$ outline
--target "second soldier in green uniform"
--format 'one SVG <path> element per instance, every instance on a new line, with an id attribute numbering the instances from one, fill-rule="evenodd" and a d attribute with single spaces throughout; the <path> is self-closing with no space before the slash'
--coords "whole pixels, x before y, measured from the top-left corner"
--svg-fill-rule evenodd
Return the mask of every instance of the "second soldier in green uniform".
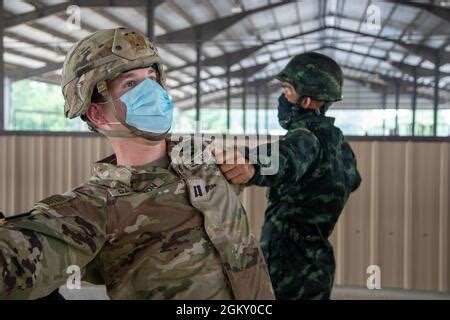
<path id="1" fill-rule="evenodd" d="M 282 82 L 284 92 L 279 99 L 278 116 L 280 125 L 289 132 L 275 144 L 268 144 L 265 148 L 278 151 L 279 166 L 278 173 L 271 175 L 261 174 L 263 166 L 269 162 L 253 149 L 250 155 L 251 163 L 243 165 L 221 165 L 221 170 L 230 182 L 238 184 L 244 183 L 268 187 L 268 206 L 266 210 L 261 242 L 267 261 L 277 299 L 329 299 L 333 284 L 335 268 L 333 249 L 328 239 L 349 197 L 350 193 L 357 189 L 361 181 L 353 152 L 339 128 L 334 125 L 334 119 L 324 115 L 332 103 L 342 99 L 343 74 L 338 64 L 327 56 L 312 51 L 294 57 L 276 78 Z"/>

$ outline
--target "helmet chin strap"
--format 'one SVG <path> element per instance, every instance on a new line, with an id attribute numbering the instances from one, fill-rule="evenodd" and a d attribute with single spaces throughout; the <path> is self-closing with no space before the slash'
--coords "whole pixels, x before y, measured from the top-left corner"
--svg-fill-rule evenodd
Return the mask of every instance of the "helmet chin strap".
<path id="1" fill-rule="evenodd" d="M 106 81 L 102 81 L 97 84 L 97 89 L 100 94 L 105 98 L 106 102 L 110 102 L 113 106 L 113 111 L 116 118 L 119 122 L 113 122 L 109 124 L 121 124 L 126 127 L 130 131 L 122 131 L 106 130 L 96 127 L 97 131 L 102 134 L 109 137 L 132 138 L 139 137 L 143 138 L 147 140 L 158 142 L 164 140 L 169 134 L 168 132 L 169 130 L 163 133 L 152 133 L 140 130 L 135 127 L 128 125 L 126 122 L 122 121 L 115 103 L 115 99 L 113 99 L 108 89 L 107 88 Z"/>

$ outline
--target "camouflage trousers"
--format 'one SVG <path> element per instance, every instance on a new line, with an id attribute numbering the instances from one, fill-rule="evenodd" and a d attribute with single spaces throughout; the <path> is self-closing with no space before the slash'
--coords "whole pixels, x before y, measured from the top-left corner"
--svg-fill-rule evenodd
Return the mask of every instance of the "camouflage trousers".
<path id="1" fill-rule="evenodd" d="M 328 242 L 314 241 L 295 241 L 287 235 L 273 235 L 269 241 L 265 240 L 270 236 L 263 234 L 263 238 L 261 242 L 263 251 L 265 255 L 276 297 L 279 300 L 329 300 L 334 281 L 335 265 L 333 250 L 331 246 Z"/>
<path id="2" fill-rule="evenodd" d="M 292 259 L 292 256 L 278 257 L 268 260 L 269 271 L 277 300 L 329 300 L 333 285 L 334 277 L 334 271 L 327 268 L 318 269 L 310 264 L 303 264 L 294 263 L 296 259 Z"/>

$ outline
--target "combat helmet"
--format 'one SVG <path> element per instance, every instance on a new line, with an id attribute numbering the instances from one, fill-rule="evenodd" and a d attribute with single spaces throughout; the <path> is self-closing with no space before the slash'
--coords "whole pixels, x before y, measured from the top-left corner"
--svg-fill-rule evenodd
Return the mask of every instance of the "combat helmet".
<path id="1" fill-rule="evenodd" d="M 275 77 L 281 81 L 285 81 L 291 83 L 294 87 L 298 95 L 303 96 L 307 96 L 313 99 L 326 102 L 324 106 L 328 108 L 331 103 L 337 101 L 342 100 L 343 75 L 342 70 L 338 64 L 332 59 L 325 55 L 315 52 L 308 52 L 296 56 L 290 60 L 286 67 Z M 323 106 L 320 111 L 324 112 L 327 110 L 322 110 Z"/>

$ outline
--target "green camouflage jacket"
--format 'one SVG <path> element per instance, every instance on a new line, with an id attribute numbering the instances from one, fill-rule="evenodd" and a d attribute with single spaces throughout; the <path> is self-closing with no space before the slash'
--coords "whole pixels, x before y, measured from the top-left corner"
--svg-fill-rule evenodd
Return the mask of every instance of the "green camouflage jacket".
<path id="1" fill-rule="evenodd" d="M 279 150 L 279 171 L 274 175 L 260 175 L 262 163 L 268 162 L 260 157 L 256 169 L 256 174 L 249 183 L 268 187 L 268 202 L 262 234 L 261 243 L 268 265 L 277 299 L 313 299 L 328 298 L 332 285 L 335 266 L 332 248 L 328 240 L 350 194 L 359 186 L 361 179 L 357 169 L 355 157 L 351 148 L 345 139 L 340 129 L 334 126 L 334 119 L 314 112 L 297 109 L 291 112 L 287 126 L 288 132 L 277 143 L 277 148 L 267 144 L 267 149 Z M 257 149 L 251 151 L 250 157 L 256 157 Z"/>
<path id="2" fill-rule="evenodd" d="M 75 265 L 82 269 L 83 280 L 97 284 L 105 284 L 109 296 L 114 299 L 274 299 L 273 292 L 265 262 L 257 242 L 251 234 L 246 215 L 236 194 L 221 174 L 214 163 L 195 165 L 176 164 L 170 160 L 174 146 L 169 143 L 169 157 L 140 167 L 115 166 L 115 157 L 111 156 L 94 165 L 93 175 L 87 182 L 65 194 L 52 196 L 37 203 L 28 214 L 7 219 L 0 227 L 0 299 L 33 299 L 45 296 L 66 283 L 69 276 L 68 267 Z"/>

